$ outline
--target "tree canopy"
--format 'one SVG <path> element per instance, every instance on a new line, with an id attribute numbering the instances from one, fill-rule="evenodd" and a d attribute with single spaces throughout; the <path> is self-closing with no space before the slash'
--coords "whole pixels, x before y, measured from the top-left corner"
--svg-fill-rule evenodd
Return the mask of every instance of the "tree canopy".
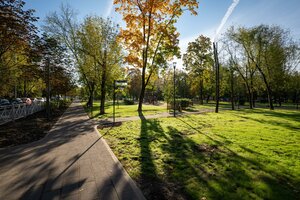
<path id="1" fill-rule="evenodd" d="M 194 8 L 197 8 L 198 4 L 196 0 L 179 0 L 173 1 L 169 0 L 165 1 L 155 0 L 143 1 L 139 0 L 135 1 L 124 0 L 114 0 L 114 4 L 117 6 L 116 11 L 123 15 L 123 19 L 126 24 L 126 28 L 121 30 L 120 39 L 123 43 L 124 47 L 127 51 L 127 55 L 125 58 L 128 63 L 133 66 L 141 69 L 142 78 L 141 83 L 141 90 L 139 98 L 139 105 L 138 110 L 142 112 L 142 105 L 144 98 L 145 89 L 152 75 L 156 70 L 157 67 L 162 66 L 166 66 L 168 61 L 172 59 L 174 55 L 179 56 L 178 38 L 179 34 L 176 30 L 175 23 L 186 8 L 193 14 L 197 14 Z"/>

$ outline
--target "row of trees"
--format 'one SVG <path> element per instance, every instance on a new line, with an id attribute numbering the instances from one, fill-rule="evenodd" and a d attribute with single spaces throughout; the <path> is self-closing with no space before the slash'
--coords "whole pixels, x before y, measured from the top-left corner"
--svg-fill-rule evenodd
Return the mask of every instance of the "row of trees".
<path id="1" fill-rule="evenodd" d="M 143 101 L 151 99 L 161 99 L 168 100 L 174 92 L 171 86 L 173 82 L 173 71 L 169 69 L 169 63 L 175 56 L 180 57 L 179 40 L 175 25 L 176 21 L 185 10 L 189 10 L 192 14 L 196 14 L 197 1 L 161 1 L 157 0 L 143 1 L 121 1 L 115 0 L 116 10 L 122 15 L 127 27 L 122 29 L 110 20 L 95 16 L 86 16 L 82 22 L 76 21 L 76 13 L 68 6 L 62 6 L 60 12 L 53 12 L 47 16 L 43 28 L 44 33 L 39 33 L 34 24 L 37 18 L 33 16 L 34 10 L 23 10 L 24 2 L 20 0 L 14 1 L 1 1 L 1 11 L 0 15 L 1 25 L 0 74 L 0 96 L 11 96 L 15 91 L 19 94 L 25 96 L 45 93 L 48 66 L 51 70 L 51 88 L 53 94 L 64 94 L 71 90 L 75 87 L 74 78 L 79 80 L 84 95 L 88 96 L 88 105 L 92 107 L 94 98 L 100 98 L 100 114 L 105 114 L 105 101 L 108 96 L 112 96 L 114 80 L 127 78 L 129 83 L 128 96 L 139 100 L 138 110 L 141 111 Z M 299 73 L 297 69 L 299 62 L 299 47 L 286 31 L 276 26 L 261 25 L 253 28 L 230 28 L 220 42 L 220 78 L 220 93 L 222 98 L 231 99 L 233 108 L 235 101 L 248 98 L 250 108 L 255 107 L 255 100 L 267 99 L 272 110 L 274 100 L 280 103 L 289 99 L 295 102 L 299 102 Z M 204 36 L 201 36 L 189 44 L 187 50 L 183 56 L 184 70 L 178 71 L 176 76 L 177 94 L 182 97 L 191 98 L 199 97 L 200 103 L 216 96 L 214 59 L 211 40 Z M 72 72 L 76 68 L 76 73 Z"/>
<path id="2" fill-rule="evenodd" d="M 60 94 L 65 94 L 75 88 L 71 70 L 72 62 L 71 62 L 63 44 L 59 43 L 57 39 L 44 33 L 39 32 L 38 28 L 33 24 L 39 19 L 34 16 L 34 10 L 24 10 L 25 1 L 19 0 L 11 1 L 5 0 L 0 2 L 1 9 L 0 10 L 0 44 L 0 96 L 9 98 L 15 96 L 15 97 L 24 96 L 45 96 L 48 66 L 50 69 L 50 78 L 51 92 L 53 95 Z"/>
<path id="3" fill-rule="evenodd" d="M 231 27 L 222 38 L 220 43 L 221 49 L 221 53 L 219 57 L 221 61 L 220 78 L 220 86 L 221 96 L 225 99 L 231 100 L 233 109 L 236 100 L 244 101 L 247 97 L 250 109 L 254 107 L 257 100 L 263 101 L 267 100 L 270 109 L 274 109 L 273 103 L 277 102 L 280 106 L 282 102 L 292 101 L 298 105 L 299 101 L 299 65 L 300 61 L 299 46 L 290 36 L 288 32 L 277 26 L 260 25 L 255 27 L 249 28 L 242 27 L 238 28 Z M 195 41 L 188 44 L 187 52 L 183 56 L 185 72 L 178 73 L 178 92 L 179 94 L 183 84 L 180 80 L 188 76 L 190 80 L 186 82 L 189 86 L 183 85 L 189 89 L 189 97 L 194 97 L 198 95 L 201 105 L 205 95 L 207 100 L 215 95 L 215 72 L 212 45 L 210 39 L 201 35 Z"/>
<path id="4" fill-rule="evenodd" d="M 273 101 L 280 103 L 289 99 L 298 104 L 299 94 L 299 84 L 297 67 L 299 63 L 299 46 L 290 36 L 288 32 L 277 26 L 260 25 L 252 28 L 232 28 L 228 30 L 219 44 L 221 48 L 220 61 L 220 73 L 216 73 L 221 77 L 215 77 L 216 72 L 215 65 L 217 57 L 213 57 L 212 44 L 209 38 L 201 36 L 193 42 L 189 43 L 187 51 L 183 56 L 185 71 L 177 72 L 177 94 L 186 97 L 195 97 L 196 91 L 199 91 L 199 99 L 202 104 L 205 94 L 207 100 L 217 96 L 216 92 L 218 87 L 223 98 L 231 99 L 233 109 L 235 100 L 241 101 L 248 97 L 249 108 L 255 107 L 255 100 L 263 100 L 267 99 L 270 109 L 274 109 Z M 116 10 L 121 14 L 127 25 L 125 29 L 121 29 L 120 36 L 123 46 L 126 51 L 125 61 L 133 67 L 130 71 L 131 82 L 135 82 L 134 87 L 130 86 L 129 91 L 132 96 L 139 94 L 139 106 L 137 110 L 141 111 L 145 95 L 154 94 L 168 100 L 173 92 L 170 86 L 172 81 L 171 71 L 167 70 L 169 63 L 175 56 L 180 57 L 180 50 L 178 46 L 178 33 L 175 26 L 176 21 L 185 10 L 190 10 L 192 14 L 196 14 L 195 9 L 198 5 L 196 1 L 159 1 L 155 0 L 145 1 L 121 1 L 115 0 Z M 138 81 L 142 83 L 137 86 Z"/>
<path id="5" fill-rule="evenodd" d="M 88 106 L 93 106 L 93 98 L 100 98 L 100 114 L 105 114 L 105 101 L 108 94 L 112 92 L 113 81 L 123 76 L 124 72 L 121 68 L 123 53 L 120 45 L 117 41 L 117 37 L 119 33 L 119 27 L 110 20 L 95 16 L 87 16 L 81 23 L 76 21 L 76 15 L 72 9 L 68 6 L 62 6 L 59 13 L 55 12 L 48 15 L 46 19 L 46 23 L 43 28 L 50 34 L 57 38 L 61 43 L 65 44 L 70 55 L 76 64 L 77 70 L 79 77 L 79 81 L 84 91 L 83 95 L 88 95 Z"/>
<path id="6" fill-rule="evenodd" d="M 288 32 L 277 26 L 260 25 L 255 27 L 249 28 L 242 27 L 238 28 L 231 27 L 223 37 L 219 43 L 220 49 L 219 60 L 220 58 L 220 95 L 221 99 L 231 101 L 233 110 L 236 103 L 242 104 L 248 100 L 249 108 L 255 107 L 257 102 L 268 103 L 270 109 L 274 109 L 274 102 L 278 103 L 280 107 L 282 102 L 291 102 L 297 104 L 298 107 L 300 96 L 299 89 L 300 91 L 299 61 L 300 63 L 299 45 L 291 37 Z M 184 70 L 176 70 L 176 96 L 183 98 L 198 98 L 201 104 L 206 100 L 215 99 L 216 95 L 215 62 L 214 63 L 212 44 L 209 38 L 201 35 L 194 41 L 188 44 L 187 52 L 183 56 Z M 173 69 L 170 68 L 166 70 L 161 70 L 159 74 L 155 74 L 150 80 L 146 90 L 150 91 L 150 95 L 154 94 L 164 100 L 171 100 L 173 95 Z M 133 76 L 130 78 L 135 82 L 139 82 L 138 72 L 132 70 Z M 130 94 L 137 92 L 131 86 L 129 89 Z"/>
<path id="7" fill-rule="evenodd" d="M 126 23 L 126 29 L 121 29 L 108 19 L 95 16 L 86 17 L 84 22 L 80 23 L 75 20 L 76 16 L 73 10 L 68 6 L 63 6 L 59 13 L 55 12 L 47 16 L 45 30 L 65 44 L 71 53 L 76 63 L 82 85 L 88 95 L 88 105 L 92 107 L 94 97 L 100 98 L 100 115 L 105 113 L 104 106 L 107 93 L 111 93 L 112 81 L 120 78 L 124 79 L 125 73 L 130 79 L 130 94 L 133 96 L 138 96 L 139 102 L 138 110 L 141 112 L 147 85 L 155 79 L 159 73 L 160 69 L 167 68 L 168 61 L 172 60 L 174 55 L 180 56 L 178 44 L 178 38 L 179 34 L 174 25 L 176 21 L 186 8 L 196 15 L 195 9 L 198 5 L 196 0 L 186 1 L 164 1 L 153 0 L 149 1 L 114 1 L 117 11 L 123 15 L 123 18 Z M 128 67 L 120 67 L 123 61 Z"/>

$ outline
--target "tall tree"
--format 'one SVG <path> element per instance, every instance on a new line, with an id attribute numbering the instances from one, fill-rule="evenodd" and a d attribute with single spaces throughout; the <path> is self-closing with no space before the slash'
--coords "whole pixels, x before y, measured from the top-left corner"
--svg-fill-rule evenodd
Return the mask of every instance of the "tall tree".
<path id="1" fill-rule="evenodd" d="M 127 70 L 128 88 L 129 95 L 132 97 L 132 100 L 137 100 L 139 96 L 139 94 L 141 90 L 140 84 L 141 82 L 141 71 L 137 68 L 128 68 Z"/>
<path id="2" fill-rule="evenodd" d="M 116 11 L 123 15 L 123 18 L 126 23 L 126 29 L 121 29 L 120 37 L 123 42 L 128 53 L 126 60 L 127 62 L 135 67 L 140 68 L 142 73 L 141 88 L 138 111 L 142 111 L 142 105 L 144 98 L 145 89 L 155 69 L 160 66 L 166 66 L 166 61 L 170 60 L 175 55 L 179 56 L 178 40 L 179 34 L 176 30 L 174 24 L 179 17 L 183 12 L 186 7 L 189 10 L 194 14 L 196 14 L 195 9 L 198 5 L 197 0 L 168 0 L 164 1 L 158 0 L 138 0 L 134 1 L 128 0 L 114 0 L 114 4 L 117 5 Z"/>
<path id="3" fill-rule="evenodd" d="M 78 35 L 80 24 L 76 20 L 76 12 L 68 5 L 61 5 L 60 11 L 51 13 L 46 16 L 45 24 L 43 27 L 44 32 L 46 32 L 50 35 L 55 37 L 62 43 L 64 44 L 67 49 L 68 53 L 72 56 L 76 64 L 77 70 L 80 74 L 84 84 L 88 89 L 89 100 L 87 104 L 92 107 L 93 103 L 93 96 L 95 88 L 95 84 L 93 81 L 89 80 L 87 74 L 85 73 L 84 66 L 86 64 L 79 56 L 83 53 L 80 49 L 80 43 Z"/>
<path id="4" fill-rule="evenodd" d="M 81 53 L 86 59 L 90 61 L 90 67 L 87 62 L 86 65 L 82 67 L 86 76 L 88 76 L 88 79 L 94 83 L 100 86 L 100 114 L 105 114 L 105 103 L 107 83 L 108 79 L 112 77 L 113 67 L 119 67 L 121 63 L 122 55 L 121 47 L 117 42 L 118 26 L 114 25 L 109 19 L 104 19 L 100 17 L 95 16 L 93 17 L 87 17 L 80 30 L 78 33 L 80 40 L 80 47 L 79 49 Z"/>
<path id="5" fill-rule="evenodd" d="M 23 73 L 20 70 L 20 65 L 27 66 L 28 52 L 30 52 L 31 47 L 31 41 L 33 41 L 36 36 L 37 27 L 33 24 L 38 18 L 34 16 L 34 10 L 30 9 L 28 10 L 24 9 L 25 2 L 21 0 L 2 0 L 0 3 L 0 44 L 0 95 L 6 95 L 11 88 L 9 88 L 11 85 L 15 85 L 18 77 Z"/>
<path id="6" fill-rule="evenodd" d="M 202 35 L 200 35 L 194 42 L 190 42 L 188 45 L 187 52 L 183 55 L 184 67 L 185 65 L 187 71 L 195 78 L 200 82 L 196 85 L 199 85 L 199 93 L 200 103 L 203 104 L 204 93 L 203 95 L 204 87 L 205 75 L 208 75 L 207 71 L 211 69 L 213 64 L 211 42 L 209 38 Z"/>
<path id="7" fill-rule="evenodd" d="M 40 41 L 41 59 L 42 67 L 41 71 L 44 72 L 42 76 L 46 84 L 48 78 L 49 78 L 50 79 L 50 83 L 51 95 L 64 95 L 75 87 L 74 78 L 74 74 L 72 73 L 73 69 L 72 65 L 73 65 L 71 56 L 68 53 L 64 44 L 60 43 L 59 39 L 56 38 L 45 33 L 44 32 Z M 49 72 L 50 72 L 49 77 L 47 75 L 48 67 L 50 67 Z"/>
<path id="8" fill-rule="evenodd" d="M 216 81 L 215 80 L 216 86 L 216 96 L 215 94 L 216 99 L 216 103 L 215 112 L 218 113 L 219 108 L 220 92 L 220 68 L 219 61 L 218 48 L 217 43 L 213 43 L 214 60 L 215 71 L 215 75 Z"/>
<path id="9" fill-rule="evenodd" d="M 254 102 L 254 98 L 253 94 L 254 90 L 254 77 L 257 70 L 256 66 L 252 62 L 249 57 L 245 56 L 243 53 L 243 45 L 234 42 L 230 39 L 229 38 L 231 37 L 234 30 L 233 27 L 227 31 L 227 38 L 223 40 L 223 45 L 225 50 L 228 55 L 228 58 L 229 68 L 234 71 L 237 71 L 244 82 L 245 87 L 248 95 L 249 104 L 249 108 L 252 109 L 254 105 L 253 102 Z M 243 37 L 247 38 L 247 36 L 243 34 Z"/>
<path id="10" fill-rule="evenodd" d="M 292 44 L 289 42 L 291 41 L 288 33 L 278 26 L 273 26 L 261 25 L 251 28 L 246 28 L 242 27 L 235 30 L 231 32 L 230 38 L 237 43 L 241 45 L 243 50 L 242 54 L 246 57 L 248 65 L 253 65 L 257 70 L 261 76 L 264 83 L 268 98 L 269 105 L 270 109 L 274 109 L 273 103 L 274 93 L 273 93 L 276 88 L 276 84 L 282 84 L 282 82 L 277 79 L 279 74 L 282 78 L 288 70 L 287 65 L 288 55 L 293 52 L 288 51 Z"/>
<path id="11" fill-rule="evenodd" d="M 100 114 L 104 114 L 104 107 L 106 92 L 108 74 L 116 73 L 116 70 L 110 70 L 120 64 L 121 54 L 120 46 L 116 43 L 117 27 L 110 20 L 106 20 L 98 17 L 87 17 L 82 25 L 76 22 L 76 14 L 70 6 L 62 5 L 60 13 L 54 12 L 47 16 L 46 21 L 47 23 L 43 30 L 47 31 L 56 36 L 66 45 L 73 56 L 81 79 L 83 83 L 88 89 L 89 96 L 87 105 L 93 106 L 93 99 L 95 90 L 99 85 L 101 90 L 100 94 L 101 98 Z M 102 84 L 98 82 L 102 80 Z"/>

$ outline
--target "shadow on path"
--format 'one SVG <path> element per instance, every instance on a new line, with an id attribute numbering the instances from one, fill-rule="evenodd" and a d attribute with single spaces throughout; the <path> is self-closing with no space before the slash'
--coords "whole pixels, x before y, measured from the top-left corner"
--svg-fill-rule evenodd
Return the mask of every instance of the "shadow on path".
<path id="1" fill-rule="evenodd" d="M 116 188 L 113 178 L 117 177 L 121 179 L 123 174 L 117 173 L 112 177 L 110 176 L 116 172 L 113 165 L 117 165 L 105 144 L 103 138 L 98 136 L 94 128 L 95 123 L 91 120 L 89 120 L 81 105 L 77 103 L 70 106 L 59 121 L 51 130 L 47 137 L 39 141 L 29 144 L 0 150 L 0 177 L 2 180 L 0 184 L 0 199 L 66 199 L 98 199 L 101 197 L 107 199 L 122 199 L 125 194 L 122 190 L 129 191 L 128 186 L 128 179 L 124 180 L 122 184 L 118 183 Z"/>

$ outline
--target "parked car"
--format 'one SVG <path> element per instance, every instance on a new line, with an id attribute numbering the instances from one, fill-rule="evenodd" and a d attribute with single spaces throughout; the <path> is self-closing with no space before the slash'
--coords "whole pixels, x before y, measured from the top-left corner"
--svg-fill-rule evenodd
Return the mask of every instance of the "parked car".
<path id="1" fill-rule="evenodd" d="M 30 98 L 32 102 L 36 102 L 37 100 L 37 98 Z"/>
<path id="2" fill-rule="evenodd" d="M 26 104 L 27 105 L 31 105 L 32 104 L 32 100 L 29 98 L 24 97 L 26 98 L 21 98 L 24 104 L 25 102 Z"/>
<path id="3" fill-rule="evenodd" d="M 16 98 L 12 100 L 11 103 L 11 104 L 15 105 L 16 104 L 23 104 L 23 102 L 21 98 Z"/>
<path id="4" fill-rule="evenodd" d="M 8 106 L 12 104 L 8 101 L 10 100 L 4 99 L 0 99 L 0 106 Z"/>
<path id="5" fill-rule="evenodd" d="M 36 98 L 37 100 L 37 101 L 41 102 L 45 102 L 46 101 L 45 98 L 41 97 Z"/>

